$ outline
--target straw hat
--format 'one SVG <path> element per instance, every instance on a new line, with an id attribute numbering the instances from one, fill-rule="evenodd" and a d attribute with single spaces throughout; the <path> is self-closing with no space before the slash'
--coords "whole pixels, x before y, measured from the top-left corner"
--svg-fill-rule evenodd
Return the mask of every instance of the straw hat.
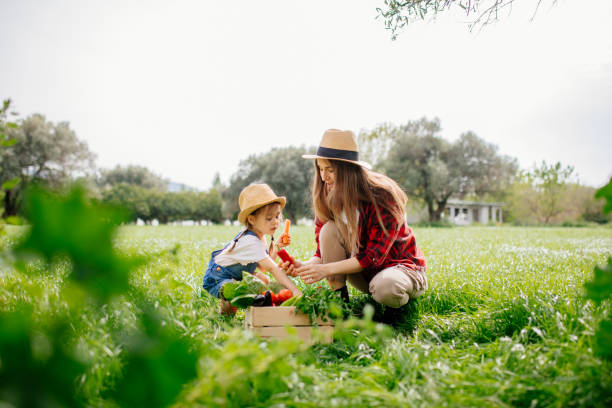
<path id="1" fill-rule="evenodd" d="M 247 218 L 251 213 L 264 206 L 271 203 L 276 202 L 280 203 L 282 210 L 286 203 L 286 198 L 282 196 L 279 198 L 267 184 L 251 184 L 242 190 L 239 197 L 239 206 L 241 211 L 238 216 L 238 220 L 243 224 L 245 224 Z"/>
<path id="2" fill-rule="evenodd" d="M 314 155 L 304 155 L 301 157 L 308 159 L 316 159 L 318 158 L 332 160 L 340 160 L 358 165 L 371 170 L 371 166 L 368 162 L 359 161 L 359 156 L 357 140 L 353 132 L 349 130 L 328 129 L 324 133 L 316 154 Z"/>

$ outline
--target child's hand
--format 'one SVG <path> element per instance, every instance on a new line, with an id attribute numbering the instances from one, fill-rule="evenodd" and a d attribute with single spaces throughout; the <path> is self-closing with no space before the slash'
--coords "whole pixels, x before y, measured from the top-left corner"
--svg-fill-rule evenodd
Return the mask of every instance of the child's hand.
<path id="1" fill-rule="evenodd" d="M 299 261 L 295 260 L 294 264 L 289 261 L 284 262 L 280 261 L 278 265 L 278 266 L 286 272 L 288 276 L 295 277 L 299 276 L 298 275 L 296 269 L 302 265 Z"/>
<path id="2" fill-rule="evenodd" d="M 276 241 L 276 245 L 279 249 L 282 248 L 289 246 L 291 242 L 291 238 L 289 234 L 285 234 L 283 233 L 279 238 L 277 242 Z"/>
<path id="3" fill-rule="evenodd" d="M 260 271 L 259 271 L 255 273 L 255 276 L 261 280 L 265 285 L 268 285 L 270 281 L 270 278 L 265 274 Z"/>

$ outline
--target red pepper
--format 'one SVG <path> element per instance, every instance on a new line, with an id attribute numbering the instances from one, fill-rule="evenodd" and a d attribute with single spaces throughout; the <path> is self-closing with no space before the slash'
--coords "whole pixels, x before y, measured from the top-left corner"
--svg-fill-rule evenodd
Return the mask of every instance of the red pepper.
<path id="1" fill-rule="evenodd" d="M 278 252 L 278 256 L 285 262 L 289 261 L 291 264 L 295 264 L 295 261 L 293 257 L 284 249 L 280 249 Z"/>

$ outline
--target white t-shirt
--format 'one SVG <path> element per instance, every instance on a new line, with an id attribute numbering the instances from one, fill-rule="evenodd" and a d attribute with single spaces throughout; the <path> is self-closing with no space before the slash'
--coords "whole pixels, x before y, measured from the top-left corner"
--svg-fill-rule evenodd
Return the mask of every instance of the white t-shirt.
<path id="1" fill-rule="evenodd" d="M 243 265 L 254 262 L 258 262 L 264 259 L 267 255 L 264 241 L 253 235 L 244 235 L 237 241 L 236 245 L 231 252 L 228 252 L 232 246 L 233 242 L 224 250 L 215 257 L 215 263 L 225 267 L 239 263 Z"/>

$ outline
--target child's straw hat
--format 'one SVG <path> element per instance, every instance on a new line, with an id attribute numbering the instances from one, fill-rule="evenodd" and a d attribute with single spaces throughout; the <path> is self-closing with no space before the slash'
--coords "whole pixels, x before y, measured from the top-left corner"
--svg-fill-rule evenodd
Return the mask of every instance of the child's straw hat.
<path id="1" fill-rule="evenodd" d="M 332 160 L 340 160 L 358 165 L 371 170 L 371 166 L 368 162 L 359 161 L 359 156 L 357 140 L 353 132 L 349 130 L 328 129 L 324 133 L 316 154 L 314 155 L 304 155 L 301 157 L 308 159 L 316 159 L 318 158 Z"/>
<path id="2" fill-rule="evenodd" d="M 239 201 L 240 212 L 238 216 L 238 221 L 245 225 L 246 219 L 251 213 L 264 206 L 271 203 L 276 202 L 280 203 L 282 210 L 286 203 L 286 199 L 284 196 L 278 197 L 267 184 L 253 184 L 244 188 L 240 194 Z"/>

